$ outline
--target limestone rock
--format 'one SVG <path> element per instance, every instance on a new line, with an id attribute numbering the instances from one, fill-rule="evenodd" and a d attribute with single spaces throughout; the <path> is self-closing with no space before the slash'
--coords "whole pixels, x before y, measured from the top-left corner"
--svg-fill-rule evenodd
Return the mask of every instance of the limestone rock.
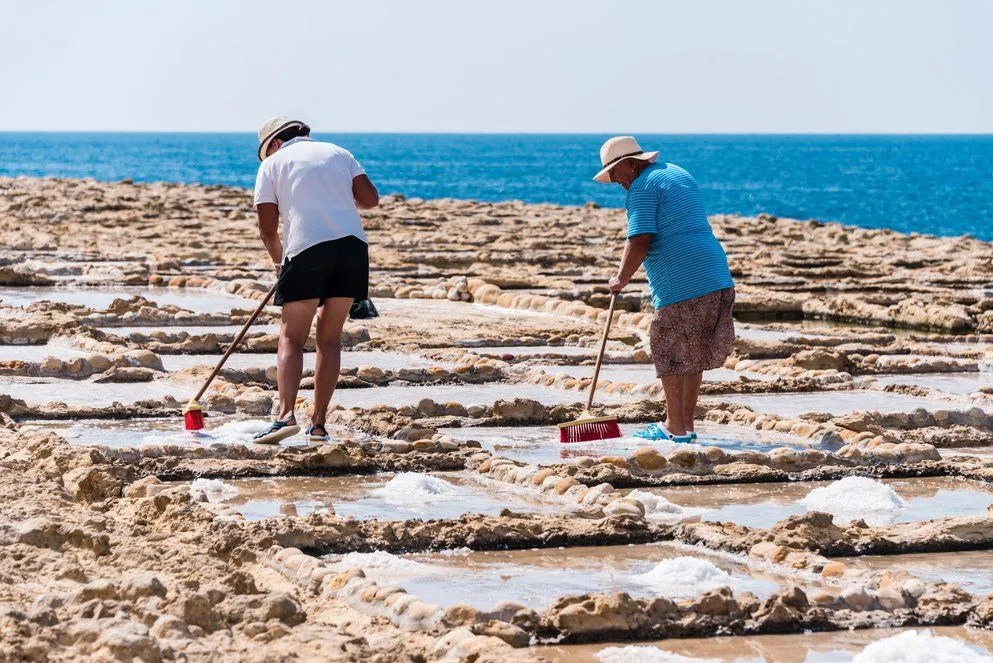
<path id="1" fill-rule="evenodd" d="M 63 485 L 73 498 L 81 502 L 96 502 L 112 497 L 120 497 L 123 486 L 123 482 L 101 467 L 90 466 L 92 467 L 81 467 L 71 470 L 63 475 Z"/>
<path id="2" fill-rule="evenodd" d="M 156 596 L 163 598 L 166 596 L 166 589 L 154 572 L 149 571 L 129 572 L 120 583 L 120 594 L 125 598 L 132 600 L 145 597 Z"/>
<path id="3" fill-rule="evenodd" d="M 528 646 L 530 641 L 530 637 L 525 631 L 518 627 L 503 621 L 495 620 L 489 620 L 485 622 L 474 624 L 472 627 L 473 634 L 480 635 L 490 636 L 498 638 L 512 647 L 518 648 Z"/>
<path id="4" fill-rule="evenodd" d="M 147 489 L 151 486 L 155 486 L 162 485 L 163 482 L 153 475 L 149 475 L 126 486 L 123 490 L 122 495 L 127 498 L 136 499 L 147 496 Z"/>
<path id="5" fill-rule="evenodd" d="M 272 411 L 274 403 L 274 398 L 270 393 L 258 391 L 250 391 L 241 394 L 234 398 L 234 402 L 237 410 L 248 414 L 263 415 L 269 415 Z"/>
<path id="6" fill-rule="evenodd" d="M 561 600 L 551 609 L 553 626 L 562 633 L 575 637 L 592 637 L 602 634 L 617 634 L 635 631 L 646 618 L 638 602 L 626 594 L 582 596 Z"/>
<path id="7" fill-rule="evenodd" d="M 638 518 L 643 518 L 645 513 L 645 507 L 640 501 L 628 498 L 620 498 L 609 502 L 603 509 L 605 515 L 610 517 L 631 516 Z"/>
<path id="8" fill-rule="evenodd" d="M 138 366 L 118 366 L 110 369 L 93 381 L 97 383 L 127 383 L 150 382 L 156 377 L 156 371 L 152 369 Z"/>
<path id="9" fill-rule="evenodd" d="M 546 411 L 545 407 L 536 401 L 523 398 L 518 398 L 511 401 L 497 401 L 492 408 L 492 415 L 497 418 L 524 424 L 539 421 L 543 418 Z"/>
<path id="10" fill-rule="evenodd" d="M 639 468 L 643 470 L 650 471 L 664 469 L 667 464 L 665 457 L 660 454 L 655 448 L 649 447 L 641 447 L 634 452 L 631 457 L 632 462 Z"/>

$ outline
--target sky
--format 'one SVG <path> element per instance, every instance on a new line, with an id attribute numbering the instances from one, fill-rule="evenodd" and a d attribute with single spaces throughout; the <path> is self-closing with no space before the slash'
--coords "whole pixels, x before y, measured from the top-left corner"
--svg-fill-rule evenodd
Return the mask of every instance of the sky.
<path id="1" fill-rule="evenodd" d="M 269 0 L 0 0 L 0 130 L 185 131 L 254 131 L 269 115 L 295 115 L 323 132 L 499 132 L 766 133 L 993 133 L 993 0 L 463 0 Z"/>

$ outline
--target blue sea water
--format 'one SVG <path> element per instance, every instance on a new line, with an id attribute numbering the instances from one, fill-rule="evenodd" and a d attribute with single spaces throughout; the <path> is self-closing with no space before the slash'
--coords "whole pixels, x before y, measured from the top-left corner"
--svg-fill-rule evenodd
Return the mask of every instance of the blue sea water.
<path id="1" fill-rule="evenodd" d="M 708 212 L 766 213 L 802 219 L 813 218 L 861 226 L 950 236 L 966 234 L 993 241 L 993 136 L 751 135 L 638 135 L 644 149 L 661 149 L 662 158 L 687 168 L 701 184 Z M 594 201 L 604 206 L 622 207 L 625 193 L 615 185 L 599 185 L 590 179 L 598 169 L 598 149 L 606 135 L 481 134 L 345 134 L 315 136 L 345 146 L 358 157 L 382 192 L 430 199 L 446 197 L 490 201 L 515 200 L 573 205 Z M 91 177 L 104 180 L 162 181 L 253 186 L 257 163 L 255 156 L 256 139 L 252 134 L 125 133 L 0 133 L 0 175 Z"/>

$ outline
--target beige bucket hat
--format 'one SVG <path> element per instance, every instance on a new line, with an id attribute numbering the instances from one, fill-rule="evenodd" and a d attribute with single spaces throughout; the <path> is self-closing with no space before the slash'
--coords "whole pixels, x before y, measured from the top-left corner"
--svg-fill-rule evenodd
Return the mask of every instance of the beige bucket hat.
<path id="1" fill-rule="evenodd" d="M 288 128 L 295 126 L 303 127 L 309 129 L 307 124 L 298 120 L 293 120 L 285 116 L 275 116 L 266 121 L 258 131 L 259 145 L 257 154 L 260 161 L 264 160 L 267 151 L 270 143 L 276 135 Z"/>
<path id="2" fill-rule="evenodd" d="M 659 151 L 647 152 L 643 151 L 635 138 L 631 136 L 618 136 L 609 139 L 603 144 L 600 150 L 600 157 L 603 168 L 592 178 L 597 182 L 610 183 L 609 171 L 625 158 L 634 158 L 654 163 L 659 155 Z"/>

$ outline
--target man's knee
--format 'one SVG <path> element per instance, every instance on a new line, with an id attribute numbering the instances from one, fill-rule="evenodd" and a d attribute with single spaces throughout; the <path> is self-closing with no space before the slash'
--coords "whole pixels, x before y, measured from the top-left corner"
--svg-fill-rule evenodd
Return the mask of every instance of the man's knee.
<path id="1" fill-rule="evenodd" d="M 281 333 L 279 339 L 279 350 L 283 352 L 303 353 L 306 345 L 306 338 L 302 339 L 296 336 L 284 333 Z"/>
<path id="2" fill-rule="evenodd" d="M 325 327 L 319 326 L 315 340 L 315 344 L 318 350 L 323 352 L 332 351 L 340 348 L 342 336 L 342 327 L 333 328 L 333 326 Z"/>

